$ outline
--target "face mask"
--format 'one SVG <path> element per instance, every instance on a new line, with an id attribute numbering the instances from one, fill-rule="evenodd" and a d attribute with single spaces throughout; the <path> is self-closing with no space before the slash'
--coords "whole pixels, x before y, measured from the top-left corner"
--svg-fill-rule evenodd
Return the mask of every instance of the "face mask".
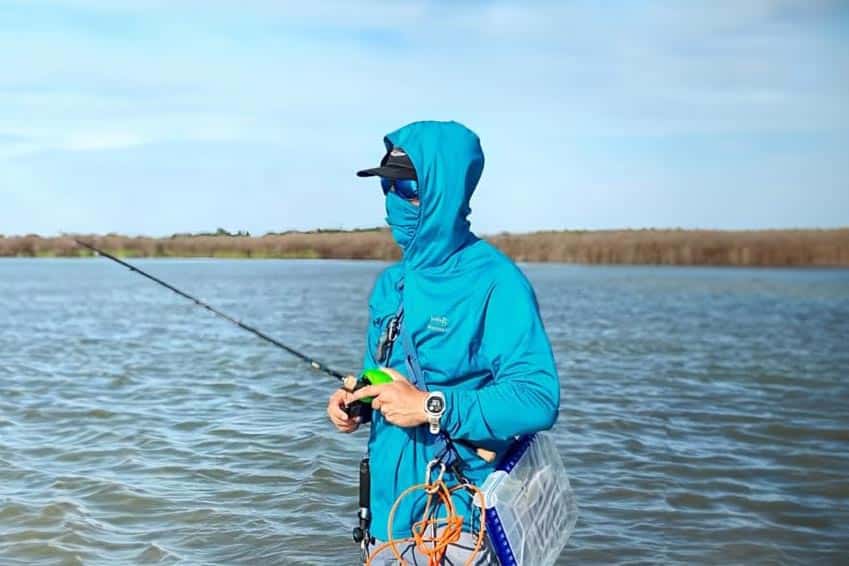
<path id="1" fill-rule="evenodd" d="M 418 223 L 419 213 L 419 207 L 400 197 L 393 192 L 389 192 L 386 196 L 386 211 L 387 213 L 386 222 L 390 226 L 393 237 L 398 245 L 403 249 L 406 249 L 415 234 Z"/>

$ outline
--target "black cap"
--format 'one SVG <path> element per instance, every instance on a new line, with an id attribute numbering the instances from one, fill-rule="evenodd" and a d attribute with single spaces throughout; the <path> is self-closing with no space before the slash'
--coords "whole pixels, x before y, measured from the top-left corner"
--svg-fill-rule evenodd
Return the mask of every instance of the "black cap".
<path id="1" fill-rule="evenodd" d="M 416 172 L 412 162 L 404 151 L 399 148 L 393 148 L 382 158 L 380 167 L 362 170 L 357 172 L 357 176 L 362 177 L 378 176 L 390 179 L 412 179 L 417 180 Z"/>

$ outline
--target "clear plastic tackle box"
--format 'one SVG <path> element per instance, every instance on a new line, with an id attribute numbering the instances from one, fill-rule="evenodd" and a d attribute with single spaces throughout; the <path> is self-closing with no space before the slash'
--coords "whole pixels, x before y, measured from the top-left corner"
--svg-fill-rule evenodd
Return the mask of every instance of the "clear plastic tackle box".
<path id="1" fill-rule="evenodd" d="M 486 503 L 486 525 L 490 540 L 502 566 L 549 566 L 554 564 L 574 529 L 577 518 L 577 503 L 563 461 L 551 436 L 545 432 L 520 438 L 507 452 L 494 472 L 489 475 L 481 487 Z"/>

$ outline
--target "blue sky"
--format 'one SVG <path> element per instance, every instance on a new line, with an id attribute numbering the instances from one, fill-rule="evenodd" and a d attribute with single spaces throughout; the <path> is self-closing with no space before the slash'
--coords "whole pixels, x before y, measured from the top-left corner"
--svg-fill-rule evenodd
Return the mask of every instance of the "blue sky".
<path id="1" fill-rule="evenodd" d="M 383 222 L 384 210 L 377 182 L 355 178 L 353 171 L 377 163 L 382 154 L 382 135 L 408 122 L 421 119 L 455 119 L 479 133 L 488 162 L 472 205 L 472 225 L 478 232 L 661 227 L 745 228 L 849 226 L 849 2 L 818 0 L 554 2 L 458 1 L 271 1 L 0 0 L 0 234 L 94 232 L 160 235 L 223 228 L 261 233 L 272 230 L 376 226 Z"/>

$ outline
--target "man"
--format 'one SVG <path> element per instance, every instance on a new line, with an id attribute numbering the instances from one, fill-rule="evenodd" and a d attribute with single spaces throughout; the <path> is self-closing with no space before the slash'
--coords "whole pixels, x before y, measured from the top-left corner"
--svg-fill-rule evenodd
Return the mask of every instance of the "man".
<path id="1" fill-rule="evenodd" d="M 479 486 L 497 463 L 480 458 L 476 449 L 485 449 L 501 456 L 516 436 L 551 428 L 557 417 L 559 405 L 559 382 L 550 344 L 544 329 L 532 287 L 512 261 L 470 231 L 468 204 L 482 172 L 484 159 L 479 139 L 472 131 L 455 122 L 415 122 L 385 136 L 387 153 L 379 167 L 358 172 L 359 177 L 380 176 L 386 200 L 387 221 L 404 258 L 380 273 L 370 297 L 365 368 L 386 367 L 394 382 L 366 387 L 352 394 L 342 388 L 329 399 L 328 416 L 339 430 L 350 434 L 362 424 L 359 418 L 348 418 L 344 407 L 365 397 L 373 397 L 370 438 L 372 534 L 380 541 L 408 538 L 412 524 L 422 519 L 425 494 L 403 499 L 395 512 L 393 534 L 386 531 L 391 506 L 405 489 L 423 481 L 426 465 L 444 450 L 449 437 L 464 476 Z M 463 537 L 445 554 L 445 564 L 464 564 L 474 540 L 473 510 L 468 496 L 457 501 L 459 514 L 465 517 Z M 427 559 L 409 544 L 399 545 L 408 564 L 427 564 Z M 490 551 L 480 552 L 474 564 L 496 563 Z M 400 323 L 401 338 L 392 343 L 390 326 Z M 458 482 L 450 470 L 445 477 L 450 485 Z M 391 552 L 380 553 L 387 560 L 394 559 Z"/>

